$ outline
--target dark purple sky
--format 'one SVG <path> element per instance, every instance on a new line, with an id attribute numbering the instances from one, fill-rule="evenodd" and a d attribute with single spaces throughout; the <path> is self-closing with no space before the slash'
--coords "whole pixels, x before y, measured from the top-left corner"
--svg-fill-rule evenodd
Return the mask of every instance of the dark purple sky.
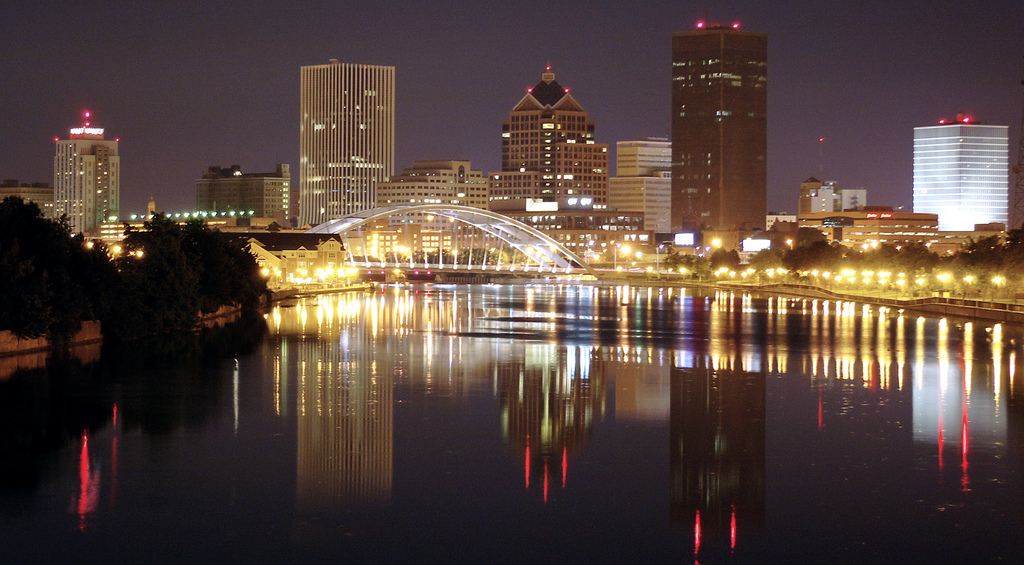
<path id="1" fill-rule="evenodd" d="M 1024 2 L 1017 0 L 960 1 L 892 0 L 694 3 L 653 0 L 617 4 L 553 0 L 509 2 L 454 1 L 208 2 L 56 2 L 44 0 L 0 8 L 0 178 L 52 182 L 53 138 L 80 124 L 82 109 L 93 111 L 93 125 L 122 140 L 122 214 L 143 212 L 151 193 L 162 211 L 184 211 L 194 207 L 195 181 L 210 165 L 241 165 L 246 172 L 271 172 L 278 161 L 297 166 L 299 142 L 299 67 L 337 58 L 343 62 L 390 65 L 397 67 L 397 170 L 410 166 L 414 159 L 469 159 L 486 173 L 500 168 L 500 123 L 548 63 L 597 124 L 596 140 L 614 146 L 616 141 L 669 134 L 671 32 L 690 30 L 700 18 L 769 33 L 769 209 L 795 212 L 798 183 L 822 170 L 842 186 L 868 188 L 870 204 L 910 206 L 912 198 L 912 128 L 963 111 L 986 123 L 1010 126 L 1010 162 L 1016 162 L 1024 79 Z"/>

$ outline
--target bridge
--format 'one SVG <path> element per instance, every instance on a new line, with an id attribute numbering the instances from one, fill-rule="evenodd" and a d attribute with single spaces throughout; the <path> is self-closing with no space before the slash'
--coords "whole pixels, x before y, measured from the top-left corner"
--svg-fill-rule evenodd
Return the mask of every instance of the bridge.
<path id="1" fill-rule="evenodd" d="M 310 229 L 305 233 L 337 234 L 341 236 L 346 250 L 346 265 L 359 268 L 388 270 L 401 269 L 407 274 L 421 270 L 440 273 L 493 274 L 551 274 L 600 278 L 600 274 L 573 252 L 548 235 L 523 223 L 492 211 L 464 206 L 435 204 L 380 207 L 357 212 L 330 220 Z M 448 219 L 448 225 L 439 229 L 424 229 L 415 245 L 403 228 L 422 222 L 424 217 L 433 226 L 444 224 L 435 218 Z M 385 219 L 390 225 L 382 230 L 378 225 Z M 433 243 L 424 243 L 429 235 Z"/>

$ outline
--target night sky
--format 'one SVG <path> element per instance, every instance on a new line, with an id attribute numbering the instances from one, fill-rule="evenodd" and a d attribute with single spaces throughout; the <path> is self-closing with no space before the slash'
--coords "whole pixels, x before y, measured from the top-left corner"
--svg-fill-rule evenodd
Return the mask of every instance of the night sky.
<path id="1" fill-rule="evenodd" d="M 942 1 L 899 0 L 692 3 L 678 0 L 608 3 L 551 0 L 495 2 L 470 1 L 200 2 L 63 2 L 15 0 L 0 7 L 0 178 L 53 183 L 54 139 L 81 125 L 83 109 L 93 111 L 92 126 L 106 128 L 107 138 L 121 138 L 121 214 L 142 213 L 151 194 L 162 211 L 184 211 L 194 208 L 195 182 L 210 165 L 241 165 L 244 172 L 270 172 L 278 161 L 291 164 L 296 185 L 299 144 L 299 67 L 329 61 L 396 66 L 396 173 L 418 159 L 468 159 L 484 173 L 500 169 L 500 124 L 548 64 L 596 123 L 599 144 L 670 133 L 671 34 L 704 19 L 769 34 L 768 208 L 795 213 L 799 182 L 820 172 L 843 187 L 867 187 L 869 205 L 912 205 L 912 129 L 964 112 L 985 123 L 1010 126 L 1010 163 L 1016 162 L 1024 87 L 1024 3 L 1019 0 Z"/>

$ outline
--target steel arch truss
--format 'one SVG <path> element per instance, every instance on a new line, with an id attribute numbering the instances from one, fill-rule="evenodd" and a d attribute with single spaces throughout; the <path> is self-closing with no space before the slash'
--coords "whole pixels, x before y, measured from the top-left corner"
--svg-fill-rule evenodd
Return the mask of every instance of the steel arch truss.
<path id="1" fill-rule="evenodd" d="M 523 223 L 492 211 L 464 206 L 431 204 L 381 207 L 357 212 L 328 221 L 310 229 L 305 233 L 345 234 L 383 218 L 414 213 L 427 213 L 455 220 L 476 228 L 493 237 L 498 238 L 539 264 L 568 272 L 582 270 L 595 277 L 599 277 L 598 273 L 566 247 L 547 235 Z"/>

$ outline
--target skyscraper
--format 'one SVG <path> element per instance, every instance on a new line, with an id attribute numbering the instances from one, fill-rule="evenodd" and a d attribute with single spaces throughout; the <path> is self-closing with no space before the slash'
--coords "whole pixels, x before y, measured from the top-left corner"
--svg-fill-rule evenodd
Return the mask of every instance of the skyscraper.
<path id="1" fill-rule="evenodd" d="M 83 127 L 70 129 L 70 139 L 64 140 L 57 139 L 54 163 L 54 198 L 53 213 L 55 218 L 67 215 L 73 233 L 93 233 L 104 222 L 111 218 L 115 218 L 119 215 L 120 161 L 118 153 L 118 141 L 105 140 L 103 128 L 91 127 L 91 123 L 86 121 Z M 85 119 L 90 119 L 90 112 L 85 112 Z"/>
<path id="2" fill-rule="evenodd" d="M 976 124 L 972 119 L 961 114 L 952 120 L 942 120 L 939 125 L 914 128 L 913 210 L 917 213 L 938 213 L 939 231 L 973 231 L 976 224 L 997 223 L 1007 224 L 1008 217 L 1008 127 Z"/>
<path id="3" fill-rule="evenodd" d="M 502 172 L 490 174 L 490 201 L 501 200 L 579 197 L 590 198 L 595 205 L 605 206 L 607 197 L 608 157 L 606 144 L 596 144 L 594 138 L 594 125 L 583 108 L 568 91 L 555 81 L 555 76 L 549 66 L 542 75 L 542 80 L 520 100 L 502 126 Z"/>
<path id="4" fill-rule="evenodd" d="M 767 205 L 766 190 L 767 34 L 738 30 L 738 23 L 730 27 L 698 24 L 698 30 L 672 34 L 672 228 L 695 227 L 719 230 L 764 228 Z"/>
<path id="5" fill-rule="evenodd" d="M 313 225 L 354 212 L 375 207 L 375 187 L 394 173 L 394 125 L 395 67 L 343 64 L 333 59 L 326 65 L 302 66 L 301 71 L 301 89 L 299 223 Z"/>

